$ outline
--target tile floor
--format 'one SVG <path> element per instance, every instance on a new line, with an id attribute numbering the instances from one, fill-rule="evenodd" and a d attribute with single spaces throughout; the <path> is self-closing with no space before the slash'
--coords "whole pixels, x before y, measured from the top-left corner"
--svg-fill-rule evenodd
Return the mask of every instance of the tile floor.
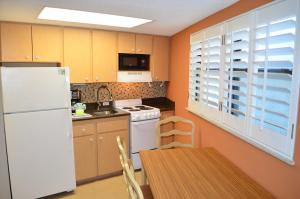
<path id="1" fill-rule="evenodd" d="M 123 176 L 115 176 L 117 177 L 113 177 L 101 180 L 78 186 L 74 192 L 70 193 L 64 193 L 49 197 L 46 198 L 48 199 L 101 199 L 99 198 L 106 199 L 128 199 L 128 197 L 126 187 Z M 137 180 L 140 184 L 140 172 L 137 172 L 136 176 Z"/>

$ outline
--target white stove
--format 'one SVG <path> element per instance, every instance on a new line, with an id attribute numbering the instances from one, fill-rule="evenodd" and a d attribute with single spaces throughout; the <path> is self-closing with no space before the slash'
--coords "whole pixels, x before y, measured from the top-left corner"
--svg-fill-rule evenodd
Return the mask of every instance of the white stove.
<path id="1" fill-rule="evenodd" d="M 117 108 L 119 108 L 125 111 L 130 113 L 130 132 L 129 136 L 130 140 L 129 147 L 131 159 L 132 159 L 134 168 L 139 170 L 141 166 L 139 155 L 139 151 L 144 150 L 151 150 L 157 148 L 156 139 L 156 130 L 155 128 L 156 124 L 159 120 L 160 114 L 160 110 L 154 107 L 142 105 L 142 99 L 131 99 L 127 100 L 119 100 L 115 102 Z"/>

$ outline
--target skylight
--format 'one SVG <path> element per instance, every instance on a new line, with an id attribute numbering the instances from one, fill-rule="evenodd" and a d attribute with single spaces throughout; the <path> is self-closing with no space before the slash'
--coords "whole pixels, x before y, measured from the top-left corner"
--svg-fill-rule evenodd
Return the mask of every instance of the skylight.
<path id="1" fill-rule="evenodd" d="M 90 12 L 75 10 L 56 8 L 49 7 L 45 7 L 41 12 L 38 17 L 38 19 L 42 19 L 59 21 L 72 22 L 90 24 L 98 25 L 111 26 L 119 27 L 130 28 L 143 24 L 153 21 L 147 19 L 137 18 L 122 16 L 107 14 L 100 13 Z"/>

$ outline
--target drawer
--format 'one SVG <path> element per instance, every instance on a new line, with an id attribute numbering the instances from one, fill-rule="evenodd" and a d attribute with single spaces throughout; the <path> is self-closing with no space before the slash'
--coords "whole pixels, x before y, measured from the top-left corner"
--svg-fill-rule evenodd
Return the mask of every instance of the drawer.
<path id="1" fill-rule="evenodd" d="M 96 133 L 96 124 L 93 120 L 93 122 L 89 121 L 75 121 L 77 122 L 73 122 L 73 137 L 85 136 L 86 135 L 91 135 Z"/>
<path id="2" fill-rule="evenodd" d="M 119 117 L 109 118 L 98 120 L 97 121 L 97 133 L 101 133 L 113 131 L 122 130 L 127 130 L 129 127 L 129 120 L 128 116 L 124 116 L 126 117 Z"/>

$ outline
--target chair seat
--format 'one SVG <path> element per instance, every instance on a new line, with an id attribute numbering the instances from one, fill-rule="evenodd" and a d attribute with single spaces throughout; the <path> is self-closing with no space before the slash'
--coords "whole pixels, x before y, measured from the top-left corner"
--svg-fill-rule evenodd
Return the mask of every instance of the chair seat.
<path id="1" fill-rule="evenodd" d="M 144 198 L 145 199 L 153 199 L 153 196 L 149 185 L 143 185 L 139 187 L 141 188 Z"/>

